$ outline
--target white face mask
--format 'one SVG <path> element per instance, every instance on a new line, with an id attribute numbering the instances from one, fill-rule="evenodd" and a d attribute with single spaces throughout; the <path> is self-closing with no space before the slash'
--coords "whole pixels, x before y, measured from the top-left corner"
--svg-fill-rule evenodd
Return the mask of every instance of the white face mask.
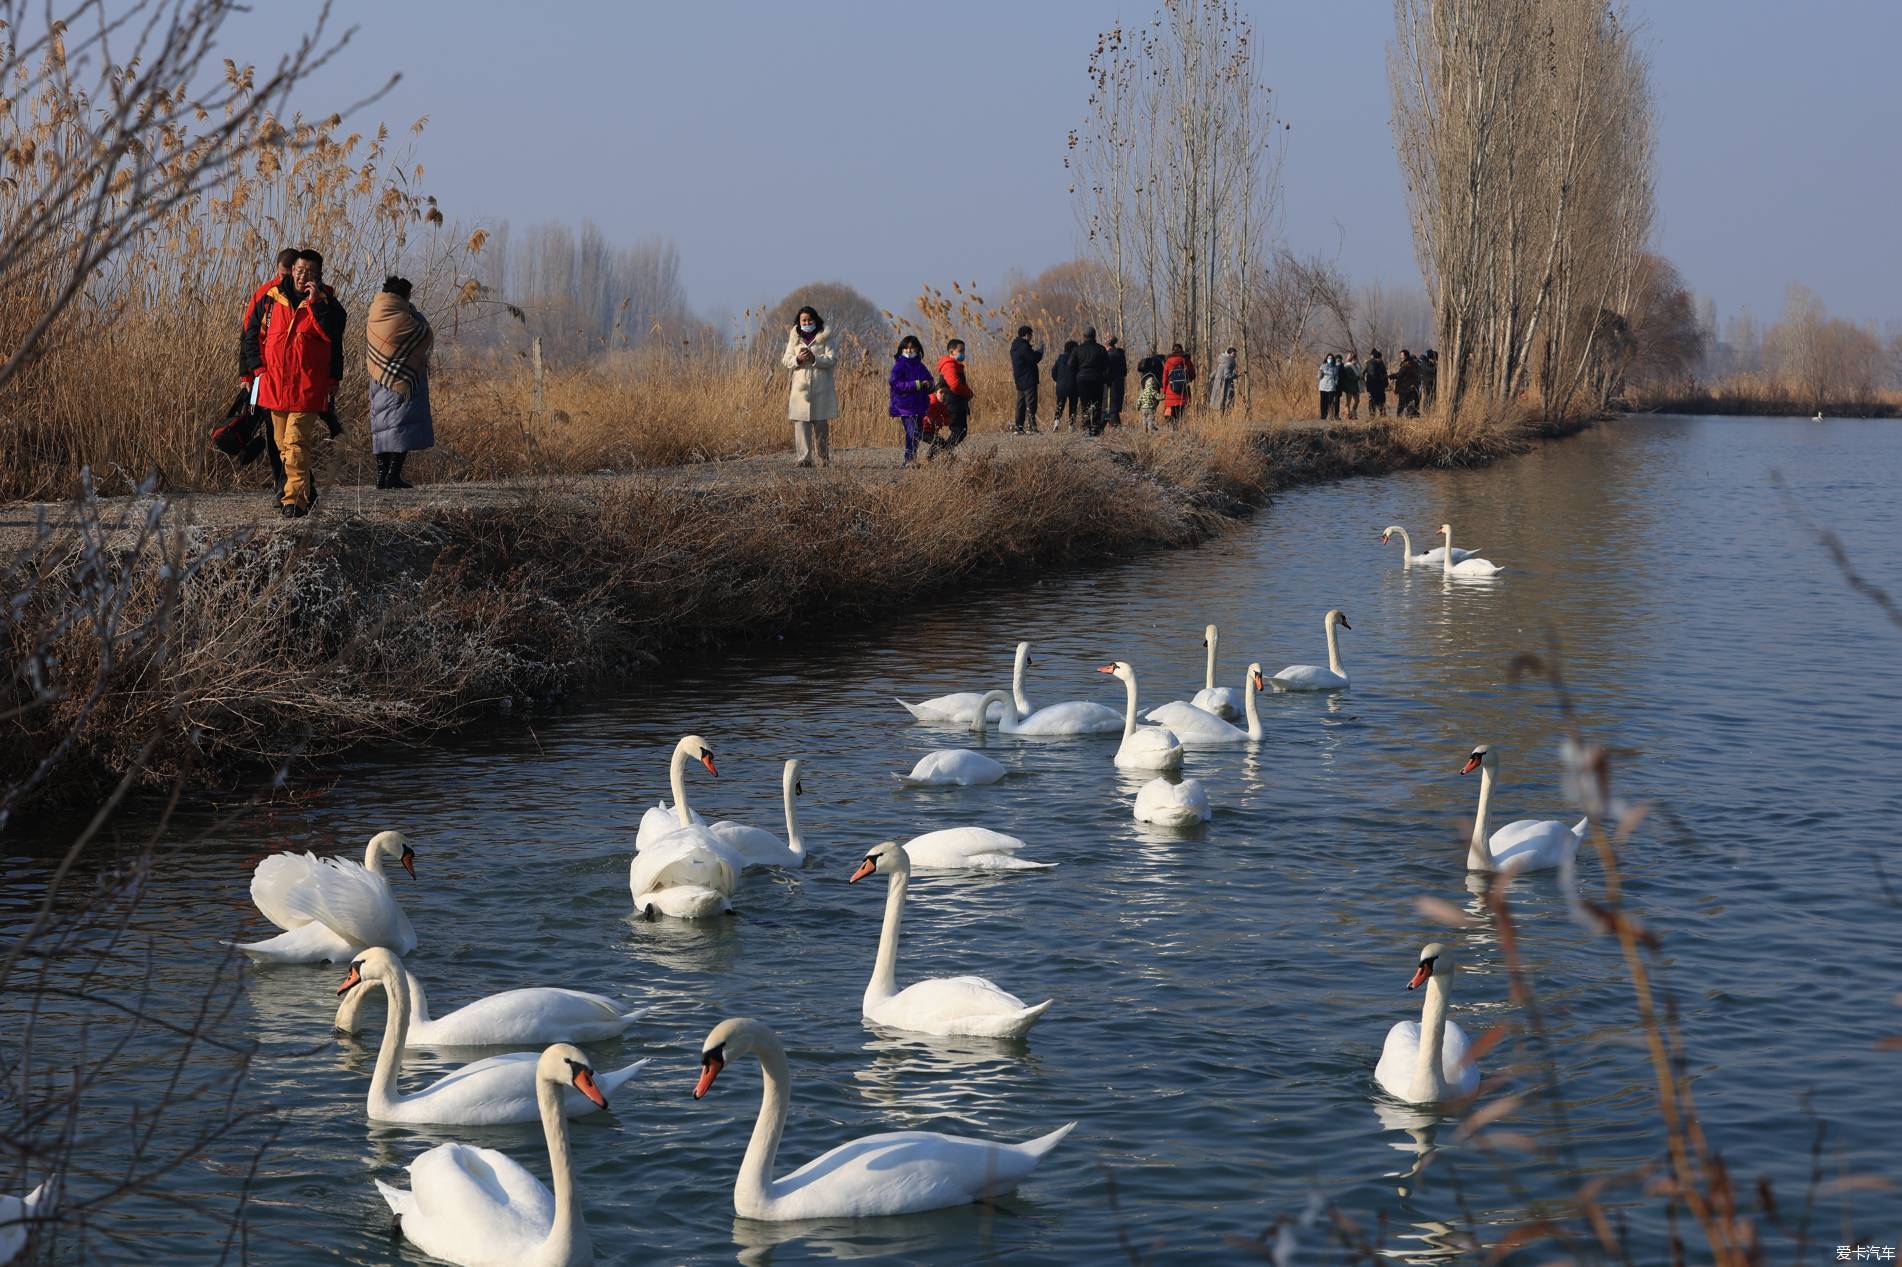
<path id="1" fill-rule="evenodd" d="M 906 358 L 915 360 L 920 358 L 922 354 L 921 349 L 913 348 L 908 348 L 901 351 L 901 356 Z"/>
<path id="2" fill-rule="evenodd" d="M 815 333 L 817 328 L 814 324 L 807 322 L 801 322 L 799 326 L 800 333 L 809 334 Z"/>

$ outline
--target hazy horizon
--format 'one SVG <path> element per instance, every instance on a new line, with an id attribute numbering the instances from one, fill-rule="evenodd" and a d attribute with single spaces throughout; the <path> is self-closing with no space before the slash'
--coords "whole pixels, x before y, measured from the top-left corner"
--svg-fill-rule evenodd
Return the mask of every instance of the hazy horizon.
<path id="1" fill-rule="evenodd" d="M 1063 165 L 1066 134 L 1084 119 L 1087 59 L 1098 30 L 1151 16 L 1154 4 L 1006 6 L 989 0 L 963 6 L 952 16 L 852 3 L 823 9 L 729 5 L 622 8 L 587 0 L 530 23 L 498 0 L 472 0 L 453 11 L 338 0 L 336 21 L 361 28 L 343 56 L 299 95 L 311 115 L 353 101 L 397 71 L 402 81 L 353 123 L 430 121 L 417 156 L 452 222 L 595 222 L 618 244 L 658 235 L 678 245 L 689 303 L 706 317 L 734 313 L 813 280 L 844 280 L 887 307 L 908 312 L 921 285 L 958 281 L 995 289 L 1012 269 L 1031 275 L 1078 254 L 1079 232 Z M 1830 21 L 1795 21 L 1768 0 L 1715 7 L 1640 1 L 1631 8 L 1650 56 L 1659 120 L 1656 247 L 1726 319 L 1744 307 L 1771 321 L 1790 282 L 1810 285 L 1836 315 L 1889 326 L 1902 315 L 1889 290 L 1902 259 L 1888 228 L 1900 186 L 1879 106 L 1890 71 L 1881 57 L 1902 33 L 1902 6 L 1833 4 Z M 1331 6 L 1243 3 L 1259 34 L 1259 61 L 1289 128 L 1282 186 L 1283 240 L 1296 252 L 1333 254 L 1354 281 L 1420 285 L 1392 141 L 1386 67 L 1393 13 L 1381 0 L 1347 0 Z M 274 7 L 235 25 L 225 54 L 264 63 L 294 27 L 291 9 Z"/>

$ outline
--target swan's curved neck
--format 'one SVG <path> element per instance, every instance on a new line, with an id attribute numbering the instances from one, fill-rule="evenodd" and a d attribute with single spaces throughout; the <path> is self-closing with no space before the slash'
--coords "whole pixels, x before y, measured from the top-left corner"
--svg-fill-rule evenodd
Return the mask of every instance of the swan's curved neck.
<path id="1" fill-rule="evenodd" d="M 1024 675 L 1029 652 L 1029 643 L 1020 643 L 1017 649 L 1014 663 L 1012 685 L 1012 699 L 1020 715 L 1027 715 L 1032 711 L 1024 689 Z"/>
<path id="2" fill-rule="evenodd" d="M 1449 526 L 1443 534 L 1444 553 L 1442 563 L 1443 572 L 1450 573 L 1453 569 L 1454 551 L 1451 538 Z"/>
<path id="3" fill-rule="evenodd" d="M 550 1161 L 555 1208 L 554 1218 L 544 1244 L 551 1252 L 544 1255 L 544 1260 L 564 1263 L 584 1261 L 591 1255 L 591 1241 L 581 1212 L 571 1162 L 569 1134 L 561 1086 L 551 1079 L 537 1078 L 536 1096 Z"/>
<path id="4" fill-rule="evenodd" d="M 762 1072 L 762 1099 L 761 1108 L 735 1182 L 735 1210 L 743 1214 L 761 1212 L 771 1201 L 776 1155 L 790 1103 L 790 1071 L 783 1049 L 775 1036 L 763 1030 L 755 1035 L 754 1047 Z"/>
<path id="5" fill-rule="evenodd" d="M 1000 706 L 999 733 L 1009 733 L 1010 727 L 1027 716 L 1009 695 L 1000 690 L 993 690 L 982 695 L 973 714 L 970 729 L 979 735 L 988 731 L 988 712 L 991 702 L 996 701 Z"/>
<path id="6" fill-rule="evenodd" d="M 1325 621 L 1325 631 L 1330 671 L 1341 678 L 1346 676 L 1340 656 L 1338 641 L 1338 623 L 1332 619 Z"/>
<path id="7" fill-rule="evenodd" d="M 387 1110 L 400 1099 L 396 1084 L 401 1072 L 402 1059 L 409 1026 L 411 1001 L 406 970 L 384 981 L 387 1001 L 387 1013 L 384 1037 L 373 1073 L 368 1098 L 369 1117 L 387 1117 Z"/>
<path id="8" fill-rule="evenodd" d="M 1494 869 L 1488 845 L 1489 806 L 1494 784 L 1494 766 L 1488 761 L 1480 766 L 1480 788 L 1475 820 L 1470 843 L 1467 863 L 1469 870 L 1490 871 Z"/>
<path id="9" fill-rule="evenodd" d="M 1250 739 L 1257 741 L 1263 738 L 1263 729 L 1258 710 L 1257 693 L 1254 684 L 1254 671 L 1252 667 L 1245 673 L 1242 685 L 1247 732 Z"/>
<path id="10" fill-rule="evenodd" d="M 366 848 L 364 856 L 363 865 L 366 870 L 380 878 L 384 878 L 383 861 L 382 851 L 374 840 Z"/>
<path id="11" fill-rule="evenodd" d="M 1444 1073 L 1443 1050 L 1449 999 L 1449 980 L 1452 973 L 1448 971 L 1434 973 L 1427 982 L 1422 1014 L 1420 1040 L 1409 1098 L 1417 1102 L 1437 1101 L 1445 1098 L 1448 1088 Z"/>
<path id="12" fill-rule="evenodd" d="M 788 761 L 783 773 L 783 798 L 789 851 L 796 855 L 803 855 L 804 849 L 802 838 L 800 834 L 796 802 L 798 781 L 797 767 Z"/>
<path id="13" fill-rule="evenodd" d="M 679 826 L 684 827 L 693 825 L 687 801 L 684 774 L 687 755 L 684 745 L 677 745 L 670 763 L 670 785 L 674 803 L 675 812 Z"/>
<path id="14" fill-rule="evenodd" d="M 1216 627 L 1210 626 L 1207 632 L 1206 644 L 1207 648 L 1205 671 L 1205 689 L 1213 690 L 1217 684 L 1215 678 L 1218 641 L 1218 633 Z"/>
<path id="15" fill-rule="evenodd" d="M 369 997 L 368 989 L 358 988 L 347 993 L 340 1004 L 335 1019 L 335 1028 L 340 1032 L 354 1034 L 358 1032 L 361 1022 L 361 1012 Z M 414 1022 L 424 1024 L 431 1020 L 425 986 L 416 976 L 405 967 L 405 976 L 411 995 Z"/>
<path id="16" fill-rule="evenodd" d="M 1397 526 L 1392 530 L 1399 535 L 1403 546 L 1403 557 L 1411 558 L 1413 554 L 1410 536 L 1407 528 Z"/>
<path id="17" fill-rule="evenodd" d="M 909 869 L 893 872 L 889 878 L 887 899 L 874 969 L 865 992 L 865 1002 L 887 999 L 896 994 L 896 968 L 903 909 L 909 882 Z"/>
<path id="18" fill-rule="evenodd" d="M 1126 712 L 1123 739 L 1127 740 L 1132 736 L 1137 724 L 1137 685 L 1133 675 L 1125 680 L 1126 692 Z"/>

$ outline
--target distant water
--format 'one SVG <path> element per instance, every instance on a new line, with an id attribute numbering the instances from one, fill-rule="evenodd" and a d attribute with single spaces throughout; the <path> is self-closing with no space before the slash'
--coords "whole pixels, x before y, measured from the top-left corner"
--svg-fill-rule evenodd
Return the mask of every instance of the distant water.
<path id="1" fill-rule="evenodd" d="M 329 792 L 226 823 L 161 865 L 135 931 L 152 939 L 157 996 L 189 1014 L 219 964 L 216 939 L 265 931 L 245 893 L 251 863 L 280 846 L 352 852 L 376 829 L 401 825 L 418 845 L 419 880 L 395 882 L 422 942 L 411 962 L 441 1009 L 513 984 L 573 984 L 655 1007 L 629 1041 L 596 1049 L 601 1066 L 654 1056 L 645 1074 L 573 1135 L 599 1262 L 794 1264 L 844 1258 L 935 1264 L 1261 1261 L 1234 1247 L 1325 1196 L 1385 1255 L 1412 1262 L 1462 1260 L 1595 1177 L 1662 1156 L 1651 1078 L 1618 948 L 1569 922 L 1551 876 L 1518 881 L 1511 893 L 1521 956 L 1538 990 L 1550 1045 L 1507 1039 L 1485 1063 L 1522 1091 L 1549 1066 L 1565 1097 L 1502 1123 L 1553 1153 L 1495 1155 L 1379 1095 L 1370 1076 L 1387 1028 L 1420 1008 L 1404 987 L 1422 943 L 1450 936 L 1414 908 L 1424 894 L 1469 910 L 1453 1013 L 1472 1034 L 1512 1018 L 1499 933 L 1467 885 L 1461 836 L 1478 788 L 1455 773 L 1477 740 L 1503 752 L 1498 818 L 1567 816 L 1555 769 L 1559 708 L 1549 687 L 1508 673 L 1515 654 L 1555 647 L 1586 735 L 1616 748 L 1617 792 L 1654 806 L 1624 858 L 1629 895 L 1664 942 L 1653 968 L 1684 1023 L 1703 1122 L 1744 1189 L 1769 1175 L 1793 1225 L 1820 1120 L 1827 1173 L 1900 1172 L 1902 1054 L 1875 1045 L 1898 1032 L 1898 912 L 1876 880 L 1902 893 L 1902 634 L 1845 584 L 1796 513 L 1837 532 L 1867 580 L 1902 596 L 1902 432 L 1894 422 L 1626 419 L 1485 470 L 1417 473 L 1294 491 L 1240 530 L 1199 550 L 1145 555 L 1118 567 L 991 586 L 851 635 L 742 648 L 679 675 L 562 711 L 498 720 L 438 747 L 339 764 Z M 445 1138 L 503 1147 L 546 1175 L 538 1128 L 436 1131 L 368 1126 L 362 1106 L 379 1033 L 340 1043 L 328 1028 L 340 968 L 265 968 L 244 980 L 223 1036 L 262 1045 L 239 1103 L 279 1114 L 252 1184 L 244 1249 L 259 1263 L 413 1262 L 372 1185 Z M 1322 612 L 1346 609 L 1347 695 L 1263 698 L 1268 737 L 1257 747 L 1191 755 L 1217 806 L 1211 826 L 1186 836 L 1138 827 L 1109 740 L 988 742 L 1016 777 L 970 792 L 902 791 L 887 774 L 963 736 L 914 724 L 891 700 L 1004 683 L 1015 640 L 1033 640 L 1032 700 L 1122 699 L 1096 665 L 1129 658 L 1153 704 L 1201 685 L 1203 624 L 1221 625 L 1222 677 L 1323 659 Z M 735 1220 L 730 1189 L 759 1101 L 753 1064 L 732 1066 L 705 1102 L 690 1100 L 702 1036 L 729 1014 L 767 1019 L 786 1040 L 795 1081 L 781 1172 L 856 1134 L 916 1127 L 1026 1139 L 1075 1118 L 1082 1125 L 1018 1194 L 997 1204 L 900 1219 L 772 1227 Z M 1053 1009 L 1022 1046 L 874 1031 L 859 1019 L 886 890 L 844 881 L 869 845 L 959 823 L 1020 834 L 1056 870 L 994 878 L 921 877 L 912 887 L 899 979 L 976 972 Z M 722 776 L 689 773 L 696 806 L 780 831 L 779 761 L 805 757 L 803 823 L 815 860 L 802 875 L 748 877 L 734 918 L 699 926 L 630 920 L 627 867 L 638 814 L 665 793 L 669 749 L 689 729 L 710 738 Z M 204 1262 L 267 1130 L 259 1118 L 196 1152 L 155 1199 L 123 1203 L 66 1262 Z M 1508 571 L 1495 585 L 1449 587 L 1375 542 L 1389 522 L 1426 534 L 1444 520 Z M 155 1047 L 129 1050 L 122 1076 L 85 1099 L 91 1165 L 113 1169 L 130 1105 L 155 1099 L 170 1071 Z M 60 836 L 6 837 L 0 921 L 14 930 L 37 902 Z M 1615 1211 L 1637 1263 L 1667 1259 L 1663 1206 L 1622 1188 Z M 1896 1243 L 1902 1197 L 1853 1194 L 1851 1223 Z M 1351 1257 L 1319 1228 L 1301 1233 L 1303 1263 Z M 1840 1196 L 1819 1207 L 1812 1239 L 1838 1243 Z M 411 1057 L 410 1088 L 453 1062 Z"/>

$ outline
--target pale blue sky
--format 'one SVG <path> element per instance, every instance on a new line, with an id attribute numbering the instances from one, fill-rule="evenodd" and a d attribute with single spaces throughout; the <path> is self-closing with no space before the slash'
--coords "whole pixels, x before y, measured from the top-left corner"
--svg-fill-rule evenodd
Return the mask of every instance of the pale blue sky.
<path id="1" fill-rule="evenodd" d="M 699 310 L 737 309 L 815 278 L 843 278 L 887 305 L 907 304 L 924 281 L 974 280 L 989 289 L 1013 266 L 1032 272 L 1076 254 L 1076 230 L 1062 162 L 1066 132 L 1081 121 L 1094 34 L 1119 16 L 1140 21 L 1154 5 L 1012 0 L 954 3 L 615 3 L 573 0 L 532 8 L 511 0 L 337 0 L 338 18 L 362 28 L 347 55 L 304 99 L 312 110 L 332 107 L 398 69 L 404 80 L 373 114 L 402 125 L 427 112 L 426 181 L 455 219 L 596 221 L 620 242 L 660 233 L 679 244 L 691 300 Z M 1902 3 L 1891 0 L 1637 0 L 1661 114 L 1657 245 L 1726 316 L 1745 303 L 1771 317 L 1789 281 L 1808 282 L 1836 312 L 1861 320 L 1901 318 L 1902 251 L 1897 248 Z M 1291 130 L 1285 170 L 1285 235 L 1296 250 L 1341 249 L 1353 277 L 1417 282 L 1390 134 L 1385 62 L 1392 8 L 1383 0 L 1301 3 L 1243 0 L 1259 31 L 1262 62 Z M 294 6 L 272 2 L 237 28 L 232 51 L 261 61 L 293 25 Z"/>

